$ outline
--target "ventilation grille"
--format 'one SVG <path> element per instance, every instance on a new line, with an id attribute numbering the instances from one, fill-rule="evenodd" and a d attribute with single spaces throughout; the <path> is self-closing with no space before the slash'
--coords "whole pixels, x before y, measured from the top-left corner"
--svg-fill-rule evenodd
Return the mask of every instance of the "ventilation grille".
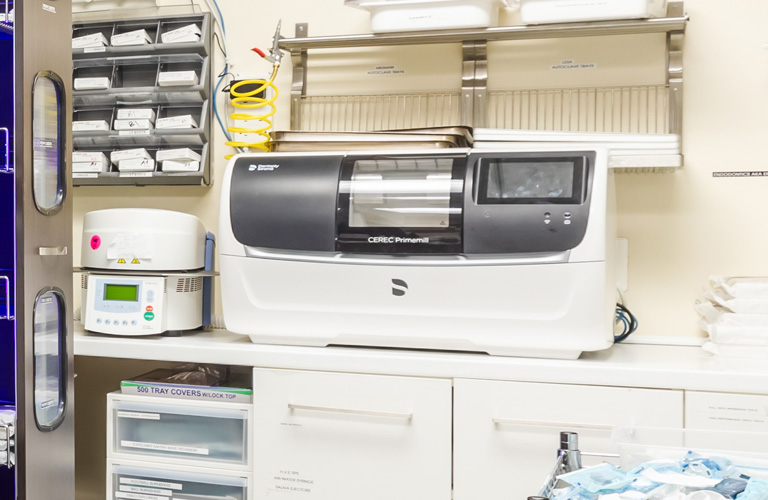
<path id="1" fill-rule="evenodd" d="M 81 287 L 83 290 L 87 290 L 88 288 L 88 276 L 85 274 L 81 274 Z"/>
<path id="2" fill-rule="evenodd" d="M 496 91 L 489 93 L 488 118 L 488 128 L 588 132 L 636 133 L 660 134 L 669 132 L 669 89 L 666 85 L 650 86 L 607 87 L 597 88 Z"/>
<path id="3" fill-rule="evenodd" d="M 460 93 L 453 93 L 350 96 L 306 96 L 301 99 L 301 119 L 298 130 L 307 131 L 366 131 L 391 130 L 427 127 L 452 126 L 459 124 L 459 105 Z"/>
<path id="4" fill-rule="evenodd" d="M 201 277 L 192 277 L 188 278 L 177 278 L 176 291 L 178 293 L 193 293 L 202 290 L 203 278 Z"/>

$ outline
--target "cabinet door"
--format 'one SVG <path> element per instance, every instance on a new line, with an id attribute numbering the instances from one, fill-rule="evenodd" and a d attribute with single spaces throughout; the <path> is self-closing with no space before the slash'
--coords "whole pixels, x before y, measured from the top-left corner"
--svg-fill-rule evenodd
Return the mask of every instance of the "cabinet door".
<path id="1" fill-rule="evenodd" d="M 254 483 L 254 499 L 313 500 L 449 500 L 451 491 L 451 413 L 452 389 L 450 380 L 286 370 L 254 369 L 253 395 L 255 403 L 253 431 Z"/>
<path id="2" fill-rule="evenodd" d="M 454 424 L 454 499 L 459 500 L 503 500 L 524 498 L 538 493 L 555 464 L 560 431 L 578 432 L 581 451 L 597 453 L 617 453 L 616 447 L 611 441 L 611 426 L 618 425 L 680 427 L 683 422 L 683 396 L 681 391 L 490 381 L 460 379 L 455 381 Z M 598 463 L 606 459 L 584 456 L 584 465 Z"/>

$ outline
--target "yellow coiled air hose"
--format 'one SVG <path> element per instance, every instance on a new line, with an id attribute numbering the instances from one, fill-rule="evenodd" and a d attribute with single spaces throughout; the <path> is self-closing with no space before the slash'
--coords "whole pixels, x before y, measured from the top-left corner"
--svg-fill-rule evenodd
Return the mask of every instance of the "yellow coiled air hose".
<path id="1" fill-rule="evenodd" d="M 227 140 L 226 145 L 241 149 L 256 149 L 268 152 L 270 137 L 268 132 L 272 126 L 271 117 L 275 114 L 276 110 L 275 102 L 278 96 L 278 89 L 273 83 L 280 64 L 275 64 L 269 80 L 260 79 L 242 80 L 230 86 L 230 94 L 235 98 L 230 101 L 234 107 L 242 110 L 229 114 L 232 120 L 249 122 L 253 121 L 257 122 L 257 127 L 237 126 L 228 127 L 228 131 L 233 134 L 252 134 L 258 137 L 252 142 Z M 238 88 L 245 86 L 250 88 L 256 84 L 257 88 L 239 93 Z M 258 97 L 263 91 L 266 96 L 266 89 L 271 89 L 271 98 Z M 227 160 L 234 155 L 228 155 Z"/>

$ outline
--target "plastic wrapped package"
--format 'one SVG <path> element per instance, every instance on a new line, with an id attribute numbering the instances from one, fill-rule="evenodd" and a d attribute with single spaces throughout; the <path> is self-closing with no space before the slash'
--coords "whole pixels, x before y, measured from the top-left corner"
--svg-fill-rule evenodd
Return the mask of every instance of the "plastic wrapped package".
<path id="1" fill-rule="evenodd" d="M 710 341 L 704 347 L 708 352 L 725 357 L 768 357 L 768 278 L 752 277 L 724 277 L 713 275 L 709 277 L 710 289 L 695 301 L 695 308 L 701 317 L 698 327 L 707 332 Z"/>
<path id="2" fill-rule="evenodd" d="M 712 286 L 715 290 L 721 290 L 730 297 L 735 298 L 753 298 L 751 299 L 762 298 L 768 300 L 768 278 L 758 277 L 730 277 L 728 278 L 715 275 L 711 275 L 709 279 Z"/>

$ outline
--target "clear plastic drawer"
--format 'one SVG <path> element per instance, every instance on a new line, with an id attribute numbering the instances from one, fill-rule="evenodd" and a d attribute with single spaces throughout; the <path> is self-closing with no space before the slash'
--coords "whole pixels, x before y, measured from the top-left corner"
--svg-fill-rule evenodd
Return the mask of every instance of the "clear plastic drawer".
<path id="1" fill-rule="evenodd" d="M 246 474 L 230 474 L 225 471 L 168 465 L 160 467 L 149 467 L 139 462 L 109 460 L 107 466 L 107 500 L 140 499 L 153 499 L 195 500 L 206 499 L 229 500 L 248 500 L 251 478 Z"/>
<path id="2" fill-rule="evenodd" d="M 181 400 L 168 400 L 138 396 L 127 396 L 120 394 L 109 394 L 108 399 L 108 418 L 107 433 L 109 458 L 146 459 L 178 464 L 197 465 L 207 463 L 212 466 L 245 471 L 249 463 L 248 440 L 251 405 Z"/>

